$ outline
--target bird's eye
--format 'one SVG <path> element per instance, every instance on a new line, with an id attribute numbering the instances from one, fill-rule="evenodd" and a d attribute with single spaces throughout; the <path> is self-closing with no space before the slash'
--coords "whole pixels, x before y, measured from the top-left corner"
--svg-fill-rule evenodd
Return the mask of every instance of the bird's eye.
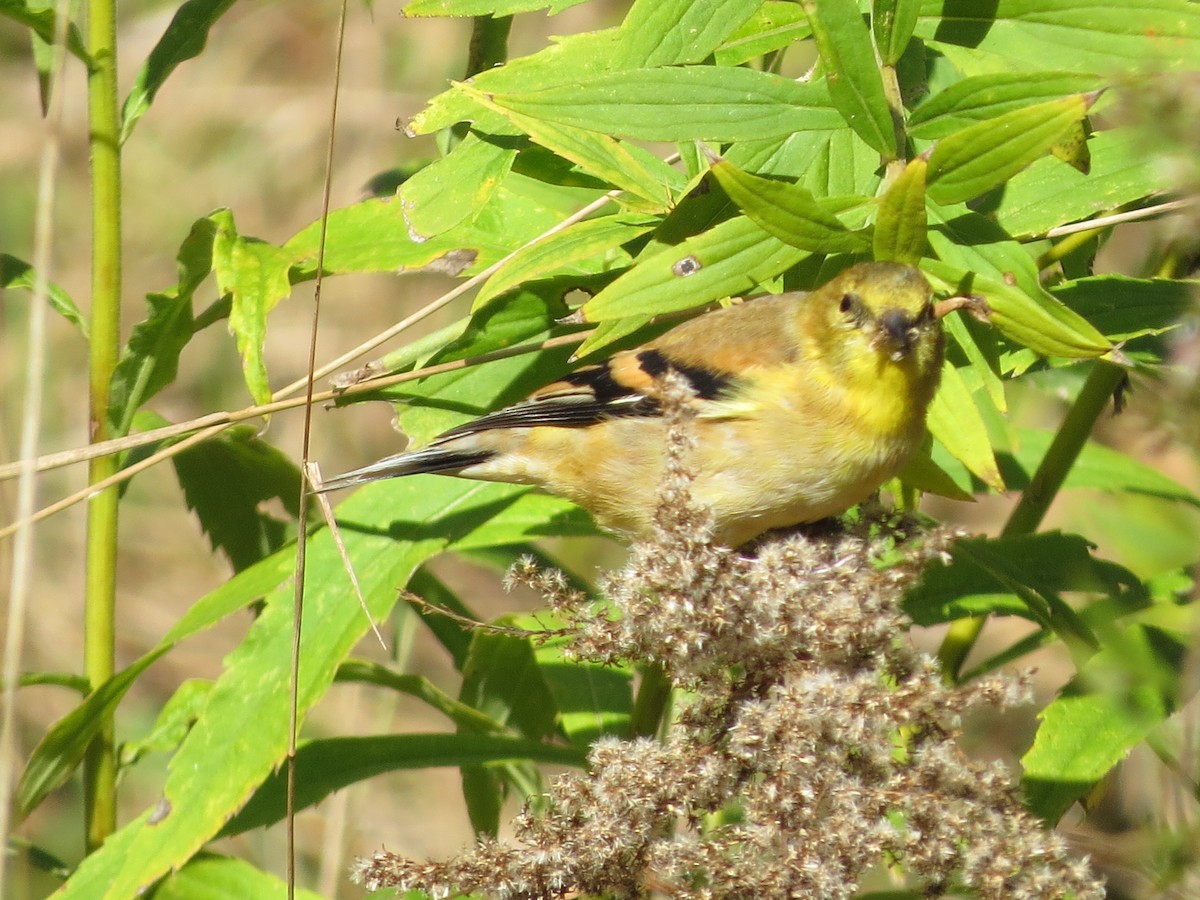
<path id="1" fill-rule="evenodd" d="M 853 294 L 847 293 L 841 299 L 839 306 L 840 313 L 847 314 L 856 308 L 859 299 Z"/>

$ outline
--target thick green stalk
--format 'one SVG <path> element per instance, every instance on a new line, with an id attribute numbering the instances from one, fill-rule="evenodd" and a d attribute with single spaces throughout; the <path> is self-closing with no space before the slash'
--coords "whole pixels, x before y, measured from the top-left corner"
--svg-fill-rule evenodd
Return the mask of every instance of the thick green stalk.
<path id="1" fill-rule="evenodd" d="M 479 15 L 473 18 L 472 31 L 464 74 L 465 80 L 504 63 L 508 60 L 508 39 L 512 22 L 512 16 Z M 469 133 L 470 123 L 461 122 L 440 133 L 438 140 L 439 151 L 445 156 Z"/>
<path id="2" fill-rule="evenodd" d="M 630 723 L 630 734 L 634 737 L 647 737 L 652 738 L 659 735 L 670 704 L 672 686 L 661 666 L 656 663 L 645 663 L 640 668 L 641 682 L 635 700 Z"/>
<path id="3" fill-rule="evenodd" d="M 483 15 L 474 17 L 465 77 L 468 78 L 506 62 L 508 51 L 507 43 L 512 23 L 512 16 L 499 16 Z"/>
<path id="4" fill-rule="evenodd" d="M 892 117 L 897 149 L 897 158 L 888 161 L 885 176 L 885 184 L 889 184 L 896 179 L 905 168 L 907 161 L 907 137 L 906 124 L 904 119 L 902 94 L 895 65 L 882 65 L 880 69 L 884 90 Z"/>
<path id="5" fill-rule="evenodd" d="M 1047 511 L 1086 442 L 1094 426 L 1125 378 L 1125 370 L 1114 364 L 1101 360 L 1097 360 L 1083 387 L 1059 429 L 1048 450 L 1001 532 L 1002 537 L 1016 537 L 1034 533 L 1040 525 Z M 971 617 L 953 621 L 937 653 L 947 680 L 956 681 L 961 673 L 963 664 L 982 630 L 987 617 Z"/>
<path id="6" fill-rule="evenodd" d="M 1005 537 L 1028 535 L 1035 532 L 1099 419 L 1126 377 L 1125 369 L 1106 361 L 1098 360 L 1058 431 L 1046 454 L 1000 534 Z"/>
<path id="7" fill-rule="evenodd" d="M 119 114 L 117 98 L 116 20 L 115 0 L 89 0 L 87 7 L 87 46 L 94 63 L 88 79 L 88 109 L 92 187 L 92 264 L 89 420 L 91 441 L 102 441 L 111 437 L 107 413 L 111 378 L 119 356 L 121 275 L 121 220 Z M 85 620 L 85 670 L 93 689 L 111 677 L 114 670 L 114 654 L 118 491 L 113 486 L 90 499 L 87 524 Z M 116 828 L 116 767 L 113 724 L 110 718 L 101 728 L 84 759 L 86 845 L 89 851 L 97 848 Z M 89 484 L 116 473 L 117 457 L 110 456 L 94 459 L 89 466 Z"/>

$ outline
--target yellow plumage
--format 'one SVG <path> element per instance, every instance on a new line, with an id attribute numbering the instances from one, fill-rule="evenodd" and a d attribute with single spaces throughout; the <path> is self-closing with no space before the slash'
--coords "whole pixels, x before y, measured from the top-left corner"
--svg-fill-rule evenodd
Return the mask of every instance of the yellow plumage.
<path id="1" fill-rule="evenodd" d="M 814 521 L 840 512 L 865 498 L 896 472 L 922 439 L 926 411 L 936 389 L 942 363 L 943 339 L 928 283 L 914 267 L 893 263 L 863 263 L 850 268 L 814 292 L 766 297 L 710 312 L 678 326 L 642 348 L 617 353 L 603 364 L 586 367 L 532 394 L 527 400 L 448 431 L 422 450 L 399 454 L 325 482 L 322 491 L 418 472 L 441 472 L 468 478 L 537 485 L 580 504 L 608 529 L 636 536 L 650 528 L 663 473 L 664 421 L 657 399 L 659 378 L 669 367 L 684 376 L 694 392 L 696 447 L 689 460 L 694 500 L 712 510 L 717 540 L 735 546 L 774 528 Z"/>

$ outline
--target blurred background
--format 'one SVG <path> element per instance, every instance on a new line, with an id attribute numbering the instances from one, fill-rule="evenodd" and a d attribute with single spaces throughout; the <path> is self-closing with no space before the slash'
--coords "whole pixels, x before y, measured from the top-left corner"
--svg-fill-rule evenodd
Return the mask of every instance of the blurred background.
<path id="1" fill-rule="evenodd" d="M 144 295 L 176 283 L 175 253 L 195 220 L 222 206 L 231 208 L 241 233 L 279 244 L 319 217 L 338 21 L 335 4 L 262 2 L 235 5 L 212 30 L 206 51 L 174 72 L 126 145 L 124 159 L 124 336 L 144 315 Z M 377 0 L 369 6 L 350 4 L 331 197 L 334 208 L 360 200 L 374 175 L 437 155 L 433 137 L 410 139 L 395 127 L 463 72 L 471 21 L 403 18 L 399 0 Z M 345 876 L 350 859 L 383 847 L 417 857 L 446 855 L 472 839 L 454 769 L 386 776 L 327 800 L 299 817 L 302 881 L 330 897 L 362 896 Z M 126 665 L 154 644 L 191 604 L 230 575 L 187 510 L 169 466 L 134 478 L 122 511 L 118 666 Z M 1190 710 L 1171 723 L 1172 739 L 1190 771 L 1172 772 L 1141 748 L 1097 798 L 1098 811 L 1086 827 L 1065 826 L 1073 841 L 1096 858 L 1122 896 L 1200 896 L 1195 879 L 1185 893 L 1157 886 L 1145 860 L 1195 867 L 1196 715 Z M 0 18 L 0 251 L 30 260 L 37 171 L 46 129 L 25 29 Z M 1174 337 L 1176 369 L 1154 383 L 1135 383 L 1126 413 L 1106 421 L 1098 436 L 1200 492 L 1196 379 L 1200 349 L 1193 320 Z M 1045 525 L 1103 536 L 1098 552 L 1146 577 L 1196 560 L 1200 513 L 1179 504 L 1078 492 L 1064 494 Z M 79 673 L 82 663 L 83 507 L 77 506 L 44 522 L 38 533 L 35 577 L 22 669 Z M 67 67 L 52 277 L 86 312 L 89 280 L 89 191 L 83 68 L 71 59 Z M 331 359 L 408 314 L 452 286 L 445 276 L 334 277 L 323 284 L 319 359 Z M 158 662 L 131 692 L 118 715 L 119 738 L 143 737 L 167 698 L 188 678 L 213 678 L 250 621 L 247 613 L 189 640 Z M 249 404 L 233 342 L 219 324 L 188 345 L 177 381 L 151 405 L 171 422 Z M 86 346 L 68 322 L 53 316 L 42 444 L 44 453 L 86 444 Z M 424 705 L 336 686 L 306 728 L 311 735 L 440 730 L 449 726 Z M 392 452 L 399 446 L 387 404 L 316 413 L 312 451 L 327 475 Z M 0 461 L 15 460 L 19 435 L 26 292 L 7 292 L 0 314 Z M 312 308 L 312 283 L 305 283 L 272 314 L 266 354 L 273 385 L 304 375 Z M 549 37 L 618 23 L 628 4 L 595 0 L 550 19 L 538 12 L 519 17 L 512 30 L 511 57 L 543 48 Z M 67 862 L 83 853 L 79 788 L 76 781 L 39 808 L 19 831 Z M 142 1 L 120 3 L 121 96 L 174 13 L 174 4 Z M 1096 268 L 1138 276 L 1151 249 L 1196 224 L 1166 221 L 1122 228 Z M 966 741 L 971 753 L 1016 761 L 1037 727 L 1031 711 L 971 724 Z M 482 615 L 532 607 L 536 598 L 501 593 L 494 575 L 443 559 L 438 569 Z M 22 757 L 78 697 L 58 687 L 32 687 L 18 694 L 19 742 Z M 996 533 L 1014 499 L 1000 496 L 971 505 L 933 500 L 927 511 L 980 533 Z M 155 803 L 167 758 L 145 760 L 122 786 L 121 823 Z M 281 875 L 285 865 L 283 828 L 248 833 L 227 849 Z M 416 626 L 411 630 L 411 667 L 451 692 L 457 691 L 453 668 Z M 1182 146 L 1200 146 L 1186 104 L 1200 105 L 1195 85 L 1146 115 L 1162 128 L 1183 128 Z M 1053 428 L 1063 411 L 1040 393 L 1013 391 L 1013 418 Z M 275 415 L 263 436 L 293 458 L 299 458 L 301 415 Z M 39 482 L 39 506 L 82 487 L 84 466 L 48 472 Z M 1048 699 L 1070 674 L 1069 662 L 1047 652 L 1037 659 L 1039 702 Z M 565 549 L 583 570 L 613 563 L 620 551 L 595 541 Z M 55 879 L 17 866 L 14 898 L 45 896 Z M 1023 630 L 1020 623 L 992 622 L 979 653 L 1004 646 Z M 0 483 L 0 518 L 14 520 L 15 484 Z M 0 543 L 0 577 L 8 584 L 10 543 Z M 211 279 L 197 294 L 198 309 L 217 298 Z M 427 323 L 428 328 L 462 315 L 464 304 Z M 916 633 L 918 643 L 936 649 L 940 633 Z"/>

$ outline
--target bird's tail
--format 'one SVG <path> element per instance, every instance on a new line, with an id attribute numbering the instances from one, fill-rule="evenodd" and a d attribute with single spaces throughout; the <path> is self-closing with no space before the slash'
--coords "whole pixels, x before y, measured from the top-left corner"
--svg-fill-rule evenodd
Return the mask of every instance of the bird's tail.
<path id="1" fill-rule="evenodd" d="M 475 449 L 453 449 L 445 447 L 432 446 L 424 449 L 395 455 L 324 481 L 314 492 L 321 493 L 359 485 L 383 479 L 425 473 L 443 473 L 452 475 L 463 469 L 486 461 L 495 455 L 495 451 Z"/>

